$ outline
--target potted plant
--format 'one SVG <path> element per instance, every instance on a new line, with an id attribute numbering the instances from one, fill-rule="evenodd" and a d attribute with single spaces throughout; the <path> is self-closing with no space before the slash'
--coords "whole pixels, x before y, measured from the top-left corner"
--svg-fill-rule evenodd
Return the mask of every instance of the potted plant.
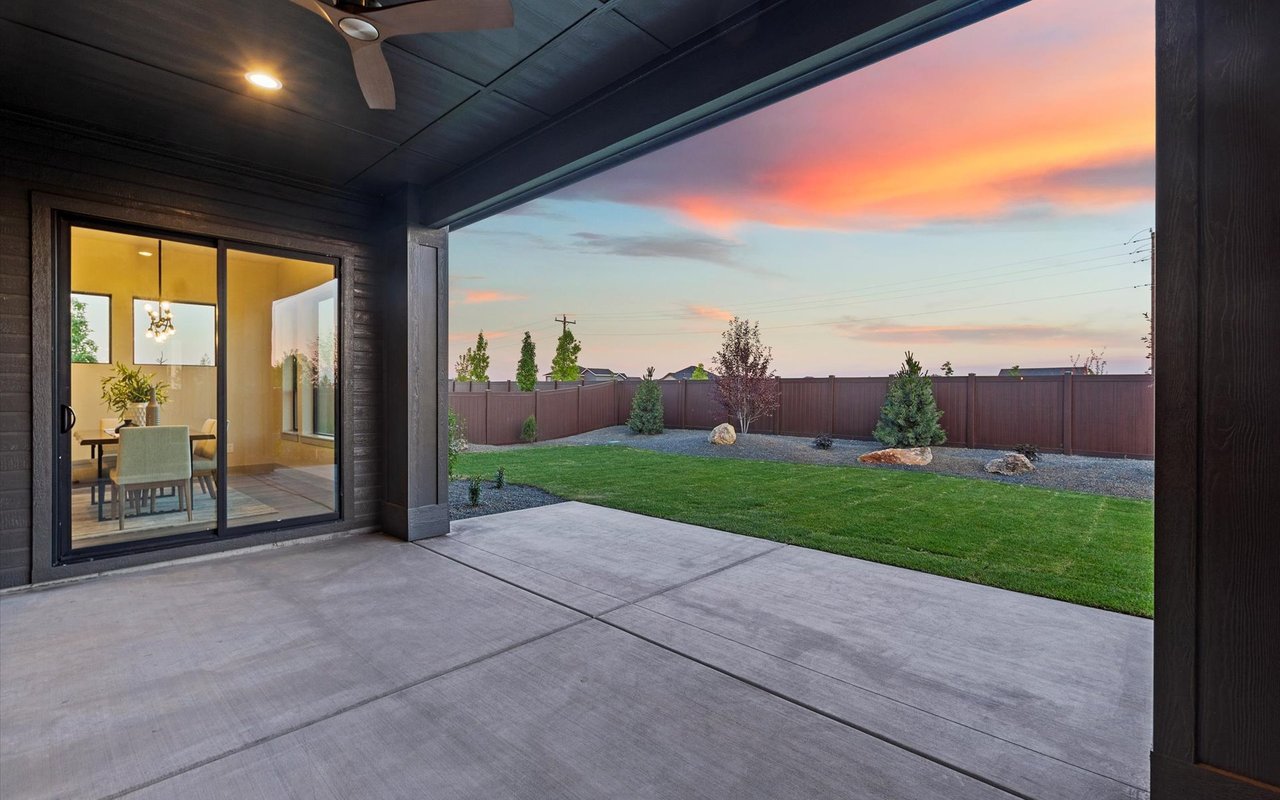
<path id="1" fill-rule="evenodd" d="M 167 400 L 168 384 L 155 380 L 154 376 L 148 373 L 144 373 L 140 367 L 130 368 L 117 361 L 114 372 L 101 380 L 102 400 L 120 419 L 132 421 L 135 425 L 142 426 L 146 424 L 146 411 L 148 402 L 152 399 L 153 393 L 157 404 L 164 404 Z"/>

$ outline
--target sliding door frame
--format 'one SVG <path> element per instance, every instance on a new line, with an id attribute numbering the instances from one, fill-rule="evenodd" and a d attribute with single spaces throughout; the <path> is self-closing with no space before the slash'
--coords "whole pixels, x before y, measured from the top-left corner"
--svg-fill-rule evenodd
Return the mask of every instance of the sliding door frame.
<path id="1" fill-rule="evenodd" d="M 346 362 L 351 351 L 349 317 L 352 312 L 352 264 L 359 252 L 349 243 L 227 225 L 220 220 L 195 221 L 178 209 L 139 205 L 116 205 L 86 198 L 32 194 L 32 293 L 33 341 L 46 340 L 47 347 L 33 347 L 33 475 L 49 477 L 32 483 L 32 582 L 37 583 L 99 572 L 102 560 L 111 559 L 113 569 L 184 556 L 309 535 L 340 532 L 350 528 L 353 440 L 342 414 L 353 386 Z M 226 486 L 226 255 L 228 250 L 270 254 L 331 265 L 338 284 L 337 340 L 339 363 L 335 408 L 335 512 L 239 527 L 227 525 L 225 494 L 219 491 L 215 528 L 71 550 L 69 520 L 62 519 L 69 509 L 70 452 L 60 453 L 64 438 L 58 432 L 63 395 L 60 382 L 68 377 L 64 354 L 70 310 L 63 310 L 62 296 L 70 291 L 70 227 L 80 226 L 216 247 L 218 284 L 217 341 L 218 366 L 219 486 Z"/>

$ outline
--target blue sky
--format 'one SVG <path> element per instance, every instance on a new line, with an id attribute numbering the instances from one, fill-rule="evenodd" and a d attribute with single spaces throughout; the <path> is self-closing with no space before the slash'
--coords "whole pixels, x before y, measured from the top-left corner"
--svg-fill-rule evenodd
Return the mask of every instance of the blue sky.
<path id="1" fill-rule="evenodd" d="M 582 363 L 637 374 L 651 364 L 661 373 L 711 359 L 730 314 L 757 320 L 784 376 L 887 374 L 909 348 L 934 372 L 948 359 L 958 372 L 991 373 L 1004 366 L 1066 366 L 1070 355 L 1105 349 L 1109 372 L 1144 372 L 1143 313 L 1150 305 L 1146 230 L 1153 224 L 1154 72 L 1152 0 L 1037 0 L 1006 13 L 451 234 L 451 353 L 454 359 L 482 327 L 491 341 L 492 379 L 513 378 L 523 330 L 534 334 L 542 372 L 548 368 L 562 312 L 579 321 L 574 330 L 583 343 Z"/>

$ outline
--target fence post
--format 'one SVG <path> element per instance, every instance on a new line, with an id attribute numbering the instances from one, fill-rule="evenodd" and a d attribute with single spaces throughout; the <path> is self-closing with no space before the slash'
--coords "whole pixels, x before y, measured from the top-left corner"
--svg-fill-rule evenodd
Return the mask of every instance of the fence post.
<path id="1" fill-rule="evenodd" d="M 781 434 L 781 427 L 783 408 L 782 404 L 783 390 L 783 378 L 777 378 L 778 384 L 778 390 L 779 394 L 777 407 L 775 408 L 774 429 L 774 434 Z"/>
<path id="2" fill-rule="evenodd" d="M 835 375 L 831 374 L 829 378 L 830 406 L 829 423 L 827 435 L 834 436 L 835 429 L 836 409 L 836 380 Z"/>
<path id="3" fill-rule="evenodd" d="M 967 377 L 966 420 L 966 443 L 969 448 L 973 448 L 977 446 L 976 425 L 976 374 L 971 372 Z"/>
<path id="4" fill-rule="evenodd" d="M 484 396 L 484 407 L 485 427 L 484 431 L 485 441 L 486 445 L 492 441 L 491 435 L 490 410 L 490 391 L 486 389 Z"/>
<path id="5" fill-rule="evenodd" d="M 1063 371 L 1063 397 L 1062 406 L 1063 428 L 1062 434 L 1063 438 L 1063 452 L 1067 455 L 1073 455 L 1073 371 Z"/>
<path id="6" fill-rule="evenodd" d="M 681 379 L 680 425 L 679 427 L 683 429 L 688 428 L 687 419 L 687 395 L 688 383 L 687 379 Z"/>
<path id="7" fill-rule="evenodd" d="M 576 395 L 577 410 L 576 414 L 575 433 L 582 433 L 582 417 L 581 413 L 582 399 L 582 393 L 583 385 L 578 385 Z"/>

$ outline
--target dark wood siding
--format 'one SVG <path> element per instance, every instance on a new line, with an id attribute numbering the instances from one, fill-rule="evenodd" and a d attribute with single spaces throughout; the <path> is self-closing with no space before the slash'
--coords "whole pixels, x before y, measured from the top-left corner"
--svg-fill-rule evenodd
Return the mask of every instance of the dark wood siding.
<path id="1" fill-rule="evenodd" d="M 350 430 L 350 451 L 344 483 L 345 521 L 326 529 L 369 527 L 377 523 L 380 482 L 379 407 L 381 377 L 374 306 L 377 253 L 367 233 L 376 204 L 369 198 L 329 193 L 290 183 L 243 176 L 218 168 L 173 159 L 129 146 L 82 139 L 65 130 L 24 125 L 19 119 L 0 115 L 0 286 L 0 487 L 0 588 L 28 584 L 35 569 L 48 568 L 49 553 L 32 553 L 33 520 L 33 481 L 48 484 L 50 476 L 33 474 L 41 459 L 33 458 L 33 426 L 40 417 L 36 404 L 50 404 L 48 385 L 33 375 L 33 346 L 43 346 L 32 326 L 33 299 L 49 291 L 49 286 L 32 286 L 33 244 L 31 240 L 33 195 L 63 197 L 172 220 L 171 228 L 221 235 L 282 246 L 344 253 L 351 297 L 344 311 L 350 335 L 344 366 L 351 380 L 344 400 L 345 422 Z M 263 538 L 251 536 L 240 543 L 250 544 Z M 169 556 L 190 552 L 182 547 Z M 295 535 L 284 531 L 270 538 Z"/>

